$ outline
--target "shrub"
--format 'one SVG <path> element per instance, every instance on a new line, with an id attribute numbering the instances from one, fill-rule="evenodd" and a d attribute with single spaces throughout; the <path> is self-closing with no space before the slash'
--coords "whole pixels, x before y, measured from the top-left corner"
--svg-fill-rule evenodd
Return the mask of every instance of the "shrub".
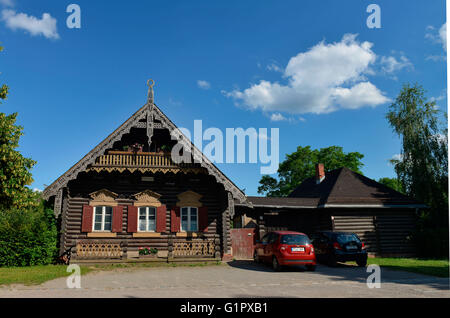
<path id="1" fill-rule="evenodd" d="M 449 258 L 449 237 L 448 228 L 440 227 L 442 228 L 423 228 L 418 230 L 413 234 L 412 239 L 415 246 L 418 257 L 425 258 Z"/>
<path id="2" fill-rule="evenodd" d="M 58 235 L 56 223 L 52 209 L 48 208 L 42 201 L 38 207 L 27 209 L 19 209 L 13 208 L 0 210 L 0 266 L 19 266 L 42 265 L 53 263 L 56 258 L 58 250 L 57 249 Z"/>

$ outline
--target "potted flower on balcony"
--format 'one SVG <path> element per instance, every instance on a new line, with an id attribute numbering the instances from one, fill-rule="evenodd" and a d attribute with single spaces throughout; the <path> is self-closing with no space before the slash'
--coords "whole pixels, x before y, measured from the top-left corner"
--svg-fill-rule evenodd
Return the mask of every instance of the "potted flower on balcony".
<path id="1" fill-rule="evenodd" d="M 143 145 L 138 143 L 133 144 L 131 147 L 131 151 L 132 149 L 133 153 L 139 153 L 143 151 Z"/>
<path id="2" fill-rule="evenodd" d="M 157 257 L 158 249 L 156 248 L 143 247 L 139 247 L 139 258 L 155 258 Z"/>
<path id="3" fill-rule="evenodd" d="M 162 147 L 160 148 L 162 152 L 167 153 L 171 152 L 172 148 L 172 146 L 164 144 L 165 145 L 160 146 Z"/>

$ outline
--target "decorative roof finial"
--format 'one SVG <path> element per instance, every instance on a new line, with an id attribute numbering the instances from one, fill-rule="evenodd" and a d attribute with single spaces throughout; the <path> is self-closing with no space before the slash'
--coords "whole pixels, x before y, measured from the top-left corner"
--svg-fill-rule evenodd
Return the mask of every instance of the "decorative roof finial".
<path id="1" fill-rule="evenodd" d="M 155 81 L 153 79 L 149 79 L 147 82 L 148 88 L 149 86 L 148 95 L 148 104 L 153 105 L 154 103 L 154 97 L 153 86 L 155 85 Z"/>

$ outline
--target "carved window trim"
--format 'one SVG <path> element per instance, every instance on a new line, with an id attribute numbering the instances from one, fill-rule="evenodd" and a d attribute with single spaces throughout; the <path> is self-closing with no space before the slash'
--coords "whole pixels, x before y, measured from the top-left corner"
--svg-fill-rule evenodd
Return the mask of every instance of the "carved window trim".
<path id="1" fill-rule="evenodd" d="M 94 207 L 99 206 L 107 206 L 114 207 L 119 205 L 116 199 L 119 195 L 115 193 L 106 189 L 102 189 L 89 194 L 91 198 L 89 205 Z"/>
<path id="2" fill-rule="evenodd" d="M 153 191 L 149 190 L 145 190 L 143 191 L 135 194 L 134 196 L 136 199 L 133 204 L 134 206 L 139 207 L 152 207 L 156 208 L 161 206 L 162 204 L 160 200 L 161 195 Z"/>
<path id="3" fill-rule="evenodd" d="M 192 207 L 199 208 L 203 206 L 203 203 L 199 201 L 202 197 L 202 195 L 190 190 L 188 190 L 177 195 L 178 201 L 177 200 L 176 206 L 181 207 L 179 208 L 186 207 Z"/>

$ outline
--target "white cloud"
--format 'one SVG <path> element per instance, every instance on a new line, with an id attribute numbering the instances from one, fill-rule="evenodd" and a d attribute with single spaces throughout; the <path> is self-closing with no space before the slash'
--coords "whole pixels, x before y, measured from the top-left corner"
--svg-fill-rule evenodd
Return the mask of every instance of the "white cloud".
<path id="1" fill-rule="evenodd" d="M 267 70 L 277 72 L 283 73 L 283 69 L 276 64 L 274 63 L 272 63 L 266 66 Z"/>
<path id="2" fill-rule="evenodd" d="M 389 159 L 388 160 L 388 166 L 395 166 L 395 164 L 401 161 L 402 161 L 403 157 L 403 155 L 401 154 L 395 154 Z"/>
<path id="3" fill-rule="evenodd" d="M 42 35 L 50 39 L 58 39 L 59 35 L 57 31 L 57 20 L 47 13 L 43 14 L 41 20 L 33 16 L 29 16 L 24 13 L 17 13 L 13 10 L 5 9 L 2 12 L 2 19 L 5 23 L 7 27 L 13 30 L 21 29 L 27 31 L 33 36 Z"/>
<path id="4" fill-rule="evenodd" d="M 406 68 L 407 69 L 412 69 L 413 67 L 412 63 L 409 60 L 405 55 L 401 54 L 399 58 L 398 59 L 393 56 L 382 56 L 380 62 L 383 72 L 388 73 L 393 73 L 401 70 Z"/>
<path id="5" fill-rule="evenodd" d="M 204 80 L 198 80 L 197 83 L 198 87 L 202 89 L 208 90 L 211 86 L 210 83 Z"/>
<path id="6" fill-rule="evenodd" d="M 446 23 L 444 23 L 441 27 L 439 31 L 440 42 L 441 42 L 445 51 L 447 51 L 447 38 Z"/>
<path id="7" fill-rule="evenodd" d="M 273 113 L 270 118 L 270 120 L 274 122 L 283 121 L 287 120 L 286 116 L 285 118 L 281 113 Z"/>
<path id="8" fill-rule="evenodd" d="M 284 71 L 283 77 L 289 81 L 286 85 L 275 82 L 263 80 L 242 91 L 236 89 L 230 92 L 225 92 L 226 96 L 234 98 L 237 104 L 241 103 L 250 109 L 260 109 L 265 112 L 285 112 L 294 114 L 311 113 L 328 113 L 343 108 L 353 109 L 365 106 L 376 106 L 390 101 L 378 88 L 366 79 L 366 75 L 373 73 L 369 66 L 375 63 L 376 55 L 372 50 L 372 42 L 358 42 L 355 34 L 345 34 L 340 42 L 327 44 L 323 41 L 308 50 L 291 58 Z"/>
<path id="9" fill-rule="evenodd" d="M 441 44 L 445 52 L 446 50 L 447 52 L 447 38 L 446 25 L 446 21 L 438 30 L 433 26 L 428 26 L 426 27 L 426 31 L 425 38 L 429 39 L 430 40 L 434 43 L 436 43 Z M 426 59 L 438 60 L 438 56 L 431 56 Z"/>
<path id="10" fill-rule="evenodd" d="M 15 4 L 13 0 L 0 0 L 0 5 L 8 7 L 13 7 Z"/>

